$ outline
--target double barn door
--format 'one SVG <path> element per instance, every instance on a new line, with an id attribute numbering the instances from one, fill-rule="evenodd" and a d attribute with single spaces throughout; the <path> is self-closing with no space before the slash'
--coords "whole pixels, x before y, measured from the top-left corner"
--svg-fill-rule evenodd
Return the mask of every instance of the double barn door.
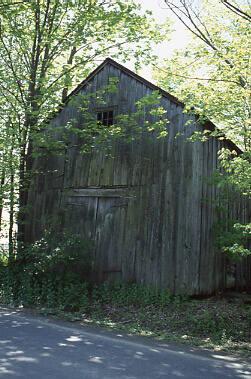
<path id="1" fill-rule="evenodd" d="M 118 280 L 123 278 L 123 268 L 130 268 L 130 262 L 126 262 L 130 255 L 130 243 L 133 241 L 128 241 L 128 207 L 134 206 L 135 194 L 127 188 L 97 188 L 75 189 L 71 190 L 66 196 L 67 218 L 68 226 L 74 225 L 75 231 L 84 237 L 90 238 L 94 244 L 94 271 L 98 280 Z"/>

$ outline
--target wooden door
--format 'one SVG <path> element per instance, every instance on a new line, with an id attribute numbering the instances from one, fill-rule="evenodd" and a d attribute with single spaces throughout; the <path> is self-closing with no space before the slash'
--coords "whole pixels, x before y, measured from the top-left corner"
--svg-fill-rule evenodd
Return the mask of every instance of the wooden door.
<path id="1" fill-rule="evenodd" d="M 125 266 L 126 254 L 124 254 L 124 247 L 125 235 L 127 231 L 127 214 L 129 202 L 134 200 L 135 196 L 131 189 L 118 187 L 112 188 L 97 188 L 75 189 L 71 190 L 67 197 L 67 202 L 71 215 L 68 220 L 74 220 L 74 226 L 78 220 L 78 233 L 83 234 L 94 241 L 94 267 L 95 275 L 98 280 L 109 280 L 113 281 L 122 279 L 123 275 L 123 270 Z"/>

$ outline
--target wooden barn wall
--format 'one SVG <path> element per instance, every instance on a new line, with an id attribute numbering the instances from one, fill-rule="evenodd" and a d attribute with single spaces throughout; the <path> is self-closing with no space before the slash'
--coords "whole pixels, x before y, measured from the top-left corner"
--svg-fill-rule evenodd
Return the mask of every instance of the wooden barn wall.
<path id="1" fill-rule="evenodd" d="M 215 206 L 220 197 L 215 186 L 208 185 L 208 179 L 217 167 L 217 155 L 221 142 L 214 138 L 204 143 L 186 141 L 195 129 L 195 124 L 186 125 L 187 117 L 180 106 L 163 97 L 162 104 L 166 110 L 170 122 L 168 126 L 168 137 L 158 139 L 146 132 L 140 138 L 130 142 L 120 140 L 113 143 L 111 155 L 107 156 L 98 146 L 89 154 L 80 154 L 75 137 L 65 155 L 44 157 L 36 160 L 34 169 L 41 173 L 35 176 L 33 188 L 30 192 L 30 222 L 27 226 L 27 239 L 34 241 L 41 236 L 51 220 L 59 214 L 65 227 L 93 240 L 95 248 L 93 253 L 95 276 L 98 280 L 123 280 L 149 284 L 169 289 L 172 293 L 209 294 L 226 285 L 226 258 L 218 252 L 213 242 L 213 227 L 217 218 Z M 93 92 L 107 85 L 109 77 L 119 77 L 118 93 L 107 95 L 106 105 L 115 107 L 119 115 L 135 111 L 135 101 L 152 92 L 146 85 L 135 80 L 108 63 L 90 82 L 82 92 Z M 81 115 L 77 113 L 73 105 L 69 103 L 57 116 L 53 121 L 52 125 L 64 125 L 74 117 L 81 124 Z M 246 262 L 246 267 L 241 263 L 237 269 L 240 282 L 250 277 L 250 263 Z M 239 209 L 230 212 L 243 212 Z"/>

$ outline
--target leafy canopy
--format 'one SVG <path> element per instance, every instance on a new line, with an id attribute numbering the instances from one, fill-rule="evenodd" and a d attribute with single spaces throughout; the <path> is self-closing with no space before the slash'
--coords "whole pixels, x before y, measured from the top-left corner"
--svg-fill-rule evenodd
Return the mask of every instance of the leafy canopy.
<path id="1" fill-rule="evenodd" d="M 9 157 L 15 157 L 15 179 L 14 184 L 20 213 L 27 204 L 27 195 L 33 158 L 34 145 L 38 139 L 38 135 L 43 128 L 48 117 L 66 98 L 70 90 L 76 86 L 90 71 L 96 63 L 108 56 L 114 57 L 119 56 L 121 60 L 134 59 L 135 63 L 152 60 L 152 44 L 160 42 L 167 31 L 166 27 L 162 29 L 156 26 L 149 12 L 142 15 L 140 7 L 130 0 L 68 0 L 42 0 L 16 1 L 6 0 L 0 4 L 0 162 L 0 184 L 3 177 L 3 182 L 0 186 L 0 206 L 4 197 L 8 199 L 8 182 L 11 174 L 9 168 Z M 18 220 L 19 226 L 25 222 L 24 216 L 20 214 Z M 11 134 L 11 141 L 7 138 Z M 18 234 L 22 235 L 23 231 Z"/>
<path id="2" fill-rule="evenodd" d="M 155 72 L 156 78 L 161 86 L 173 93 L 186 104 L 185 111 L 190 112 L 192 108 L 199 117 L 199 122 L 209 118 L 219 129 L 213 132 L 206 129 L 203 133 L 197 133 L 196 137 L 203 141 L 212 136 L 216 136 L 220 139 L 228 138 L 237 144 L 244 153 L 238 155 L 235 151 L 224 148 L 218 153 L 222 169 L 218 174 L 219 184 L 222 188 L 226 183 L 246 197 L 251 198 L 251 69 L 250 63 L 251 53 L 251 29 L 250 25 L 251 17 L 251 10 L 249 1 L 242 0 L 228 1 L 204 0 L 200 2 L 189 0 L 164 0 L 167 6 L 192 34 L 192 39 L 189 45 L 182 51 L 176 51 L 173 57 L 167 60 Z M 223 249 L 233 255 L 245 256 L 251 253 L 245 246 L 251 235 L 250 224 L 242 225 L 238 223 L 232 225 L 222 245 Z M 234 236 L 235 240 L 229 239 L 230 235 Z"/>

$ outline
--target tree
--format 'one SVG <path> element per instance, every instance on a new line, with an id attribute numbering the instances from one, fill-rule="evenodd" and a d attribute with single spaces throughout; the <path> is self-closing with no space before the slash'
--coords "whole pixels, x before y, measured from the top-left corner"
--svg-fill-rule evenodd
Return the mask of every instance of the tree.
<path id="1" fill-rule="evenodd" d="M 250 118 L 251 107 L 250 100 L 250 34 L 249 21 L 226 8 L 225 2 L 204 2 L 202 10 L 196 10 L 193 6 L 191 1 L 182 0 L 174 2 L 166 1 L 167 4 L 191 31 L 195 37 L 185 51 L 176 53 L 172 59 L 166 61 L 164 66 L 156 76 L 162 86 L 173 92 L 186 103 L 186 110 L 193 108 L 201 118 L 209 118 L 220 128 L 220 134 L 224 134 L 240 146 L 244 153 L 238 157 L 232 157 L 225 151 L 222 156 L 224 166 L 232 172 L 231 178 L 242 192 L 250 195 L 250 159 L 251 141 Z M 245 172 L 245 184 L 243 180 L 243 172 Z"/>
<path id="2" fill-rule="evenodd" d="M 222 149 L 220 153 L 220 161 L 226 175 L 221 170 L 219 174 L 222 182 L 226 182 L 237 189 L 244 196 L 251 197 L 251 125 L 250 78 L 251 30 L 250 26 L 251 14 L 250 2 L 240 1 L 202 1 L 198 7 L 198 2 L 190 0 L 164 0 L 167 6 L 192 34 L 192 40 L 185 50 L 176 52 L 171 60 L 166 60 L 162 68 L 156 71 L 156 77 L 161 85 L 178 96 L 186 105 L 186 111 L 191 112 L 192 108 L 199 117 L 199 121 L 212 120 L 219 129 L 215 131 L 206 131 L 199 137 L 203 138 L 217 134 L 220 139 L 226 137 L 234 141 L 241 149 L 243 153 L 239 155 L 228 149 Z M 238 228 L 242 232 L 245 228 L 245 238 L 251 230 L 250 224 L 243 228 Z"/>
<path id="3" fill-rule="evenodd" d="M 94 60 L 101 59 L 108 54 L 112 56 L 120 55 L 120 59 L 126 59 L 133 56 L 137 62 L 142 58 L 149 60 L 151 56 L 150 51 L 151 43 L 160 41 L 162 36 L 149 14 L 142 15 L 138 6 L 130 1 L 119 0 L 115 1 L 105 0 L 45 0 L 15 1 L 6 0 L 0 7 L 0 94 L 4 100 L 1 104 L 0 112 L 4 115 L 1 125 L 1 135 L 5 136 L 13 125 L 13 132 L 12 155 L 18 158 L 18 168 L 14 174 L 1 169 L 1 189 L 3 189 L 8 176 L 14 184 L 17 178 L 19 190 L 18 197 L 18 232 L 19 240 L 23 240 L 25 216 L 25 209 L 27 205 L 27 193 L 32 168 L 34 145 L 37 135 L 43 128 L 48 117 L 67 97 L 68 91 L 76 85 L 89 71 L 93 65 Z M 8 148 L 0 158 L 5 161 Z M 2 197 L 0 193 L 0 210 Z M 4 146 L 7 142 L 3 140 Z"/>

